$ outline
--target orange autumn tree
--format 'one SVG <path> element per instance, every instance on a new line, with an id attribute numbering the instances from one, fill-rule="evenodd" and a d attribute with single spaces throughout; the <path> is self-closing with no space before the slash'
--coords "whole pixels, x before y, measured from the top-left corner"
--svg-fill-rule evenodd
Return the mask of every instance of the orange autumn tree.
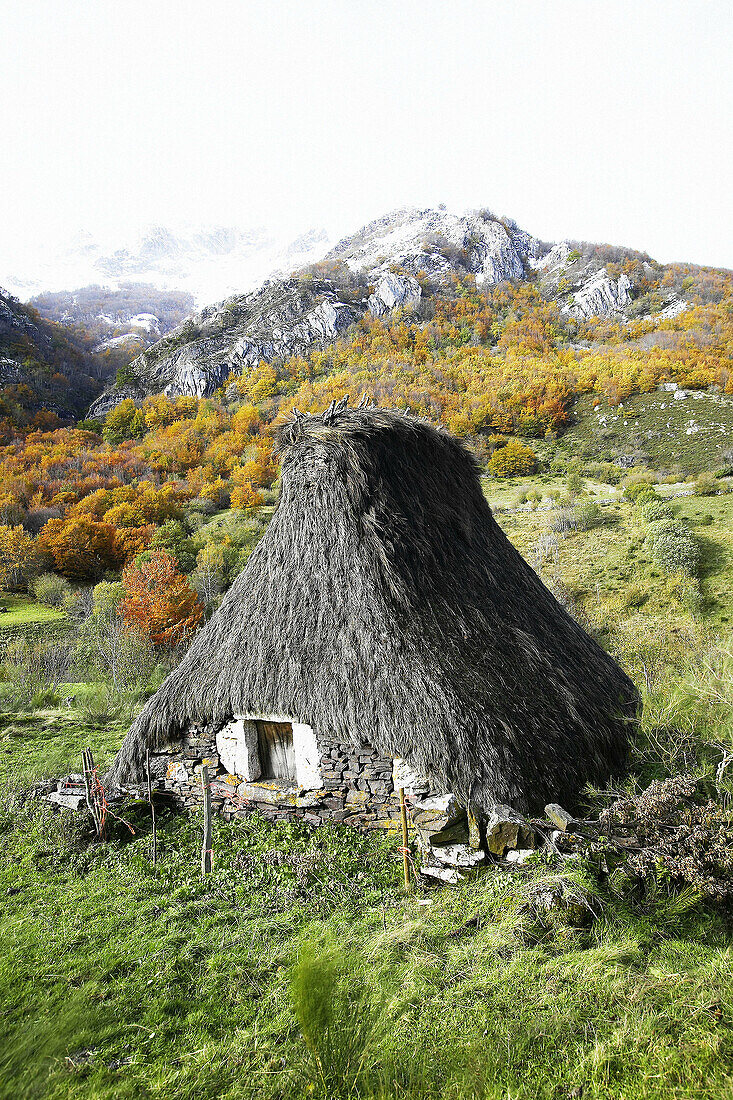
<path id="1" fill-rule="evenodd" d="M 166 551 L 152 551 L 147 560 L 129 562 L 121 575 L 126 595 L 118 607 L 127 626 L 146 634 L 155 645 L 176 645 L 187 639 L 195 630 L 203 618 L 204 608 L 185 576 L 178 571 L 175 561 Z"/>
<path id="2" fill-rule="evenodd" d="M 39 549 L 51 555 L 56 570 L 69 578 L 82 581 L 99 579 L 106 569 L 116 568 L 119 560 L 115 528 L 109 524 L 91 519 L 87 516 L 81 515 L 63 519 L 55 518 L 48 521 L 39 534 L 38 543 Z"/>

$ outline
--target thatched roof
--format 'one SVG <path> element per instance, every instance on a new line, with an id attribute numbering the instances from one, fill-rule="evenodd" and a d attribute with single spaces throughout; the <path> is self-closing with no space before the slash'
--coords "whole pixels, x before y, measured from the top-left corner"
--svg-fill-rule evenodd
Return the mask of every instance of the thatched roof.
<path id="1" fill-rule="evenodd" d="M 602 783 L 624 763 L 628 726 L 637 709 L 637 692 L 627 676 L 563 609 L 500 530 L 483 495 L 473 458 L 460 442 L 423 421 L 381 408 L 332 408 L 321 416 L 296 416 L 279 431 L 282 482 L 281 499 L 267 531 L 209 623 L 133 725 L 114 764 L 111 778 L 120 783 L 140 776 L 146 749 L 167 744 L 191 723 L 223 723 L 233 715 L 260 713 L 286 715 L 342 742 L 370 743 L 386 755 L 400 756 L 480 810 L 499 800 L 527 812 L 554 800 L 571 805 L 586 782 Z"/>

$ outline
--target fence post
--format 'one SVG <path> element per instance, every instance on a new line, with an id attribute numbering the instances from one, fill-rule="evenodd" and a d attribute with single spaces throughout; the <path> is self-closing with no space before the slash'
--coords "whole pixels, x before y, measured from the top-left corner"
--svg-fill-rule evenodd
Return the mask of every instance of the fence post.
<path id="1" fill-rule="evenodd" d="M 82 751 L 83 772 L 87 805 L 93 818 L 97 835 L 102 838 L 105 826 L 105 813 L 104 794 L 96 774 L 95 766 L 91 749 L 87 748 Z"/>
<path id="2" fill-rule="evenodd" d="M 402 833 L 402 846 L 403 862 L 404 884 L 405 891 L 409 893 L 411 884 L 410 875 L 407 818 L 404 788 L 400 786 L 400 810 Z"/>
<path id="3" fill-rule="evenodd" d="M 208 769 L 207 765 L 202 765 L 201 773 L 203 796 L 203 840 L 201 858 L 201 865 L 202 877 L 206 877 L 212 871 L 212 836 L 211 813 L 211 798 Z"/>
<path id="4" fill-rule="evenodd" d="M 152 792 L 152 787 L 150 767 L 150 752 L 146 749 L 146 768 L 147 788 L 148 798 L 150 806 L 152 825 L 152 860 L 154 868 L 157 864 L 157 831 L 155 810 Z"/>

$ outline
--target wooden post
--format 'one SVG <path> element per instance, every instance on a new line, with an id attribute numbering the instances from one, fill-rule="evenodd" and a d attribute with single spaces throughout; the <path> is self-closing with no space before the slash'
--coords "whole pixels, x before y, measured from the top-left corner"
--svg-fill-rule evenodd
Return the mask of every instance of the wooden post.
<path id="1" fill-rule="evenodd" d="M 211 799 L 208 769 L 207 765 L 202 765 L 201 773 L 203 796 L 203 840 L 201 860 L 202 878 L 211 873 L 212 867 L 212 836 L 211 813 Z"/>
<path id="2" fill-rule="evenodd" d="M 149 750 L 146 750 L 146 768 L 147 788 L 148 798 L 150 806 L 152 825 L 152 860 L 154 868 L 157 864 L 157 831 L 155 810 L 152 792 L 152 785 L 150 767 L 150 755 Z"/>
<path id="3" fill-rule="evenodd" d="M 403 868 L 404 876 L 404 887 L 406 892 L 409 892 L 411 883 L 410 876 L 407 817 L 404 790 L 403 786 L 400 789 L 400 810 L 402 833 Z"/>
<path id="4" fill-rule="evenodd" d="M 87 805 L 93 818 L 97 834 L 101 839 L 104 829 L 104 818 L 103 807 L 100 803 L 98 784 L 95 775 L 95 766 L 91 749 L 86 748 L 82 753 L 83 771 Z"/>
<path id="5" fill-rule="evenodd" d="M 89 757 L 92 753 L 87 749 L 82 749 L 82 765 L 87 807 L 94 818 L 96 823 L 96 817 L 93 803 L 92 784 L 92 780 L 91 771 L 89 765 Z"/>

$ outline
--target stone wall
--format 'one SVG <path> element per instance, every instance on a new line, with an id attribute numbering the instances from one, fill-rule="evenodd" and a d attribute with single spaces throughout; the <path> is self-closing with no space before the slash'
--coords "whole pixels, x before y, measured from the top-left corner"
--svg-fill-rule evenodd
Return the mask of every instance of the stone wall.
<path id="1" fill-rule="evenodd" d="M 171 793 L 178 805 L 191 808 L 201 802 L 201 767 L 208 766 L 213 810 L 221 813 L 226 820 L 241 818 L 256 810 L 272 821 L 302 820 L 312 825 L 320 825 L 326 821 L 347 823 L 363 829 L 396 829 L 400 828 L 399 797 L 393 781 L 393 761 L 382 756 L 368 744 L 355 747 L 319 737 L 321 787 L 317 790 L 305 790 L 278 780 L 260 779 L 251 783 L 229 773 L 222 763 L 216 748 L 216 731 L 204 728 L 191 728 L 175 748 L 151 756 L 151 770 L 158 780 L 158 786 Z M 413 775 L 409 782 L 403 780 L 409 800 L 420 799 L 430 794 L 429 783 Z"/>

